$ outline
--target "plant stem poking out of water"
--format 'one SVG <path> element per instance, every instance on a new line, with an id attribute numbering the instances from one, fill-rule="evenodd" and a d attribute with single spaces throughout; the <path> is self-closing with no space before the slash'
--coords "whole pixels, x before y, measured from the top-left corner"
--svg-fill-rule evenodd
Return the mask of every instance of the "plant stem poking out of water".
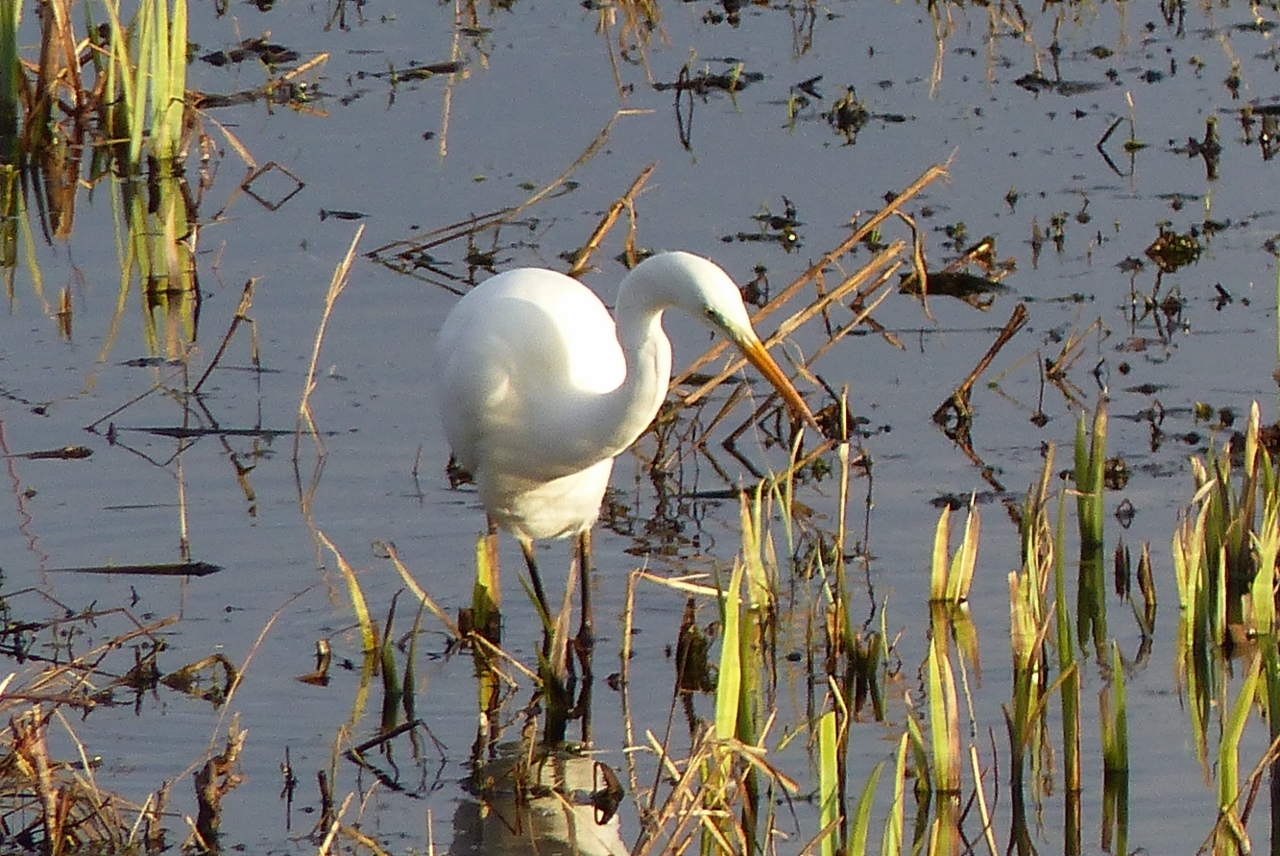
<path id="1" fill-rule="evenodd" d="M 1104 563 L 1104 476 L 1106 456 L 1107 414 L 1105 401 L 1100 398 L 1094 413 L 1091 438 L 1087 435 L 1084 413 L 1078 418 L 1074 447 L 1074 471 L 1080 544 L 1080 563 L 1077 594 L 1077 628 L 1078 644 L 1083 648 L 1091 638 L 1097 659 L 1101 662 L 1105 656 L 1106 640 L 1106 613 Z"/>

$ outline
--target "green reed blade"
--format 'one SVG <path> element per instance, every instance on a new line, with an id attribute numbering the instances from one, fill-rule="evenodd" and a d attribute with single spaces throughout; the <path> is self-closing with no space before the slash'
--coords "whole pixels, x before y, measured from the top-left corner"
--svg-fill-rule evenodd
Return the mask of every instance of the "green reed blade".
<path id="1" fill-rule="evenodd" d="M 846 853 L 850 856 L 865 856 L 867 840 L 871 822 L 871 816 L 874 803 L 875 792 L 882 772 L 886 764 L 884 760 L 875 765 L 868 777 L 855 808 L 852 829 L 850 835 L 850 845 Z"/>
<path id="2" fill-rule="evenodd" d="M 837 756 L 838 747 L 835 711 L 827 711 L 819 720 L 818 736 L 819 756 L 819 790 L 820 828 L 831 830 L 821 841 L 821 856 L 835 856 L 840 852 L 839 831 L 840 808 L 839 801 L 839 782 Z"/>
<path id="3" fill-rule="evenodd" d="M 899 739 L 896 756 L 893 794 L 888 817 L 886 819 L 882 837 L 881 856 L 900 856 L 904 841 L 904 783 L 907 775 L 906 760 L 909 734 L 905 733 Z"/>
<path id="4" fill-rule="evenodd" d="M 1118 643 L 1112 640 L 1111 685 L 1101 693 L 1102 711 L 1101 720 L 1104 769 L 1109 773 L 1127 773 L 1129 766 L 1126 684 Z"/>
<path id="5" fill-rule="evenodd" d="M 1060 495 L 1055 533 L 1055 544 L 1053 568 L 1058 660 L 1059 673 L 1062 677 L 1061 697 L 1063 742 L 1063 774 L 1065 790 L 1069 793 L 1077 793 L 1081 787 L 1080 738 L 1080 681 L 1075 648 L 1071 633 L 1071 617 L 1066 592 L 1063 544 L 1066 526 L 1065 495 Z"/>
<path id="6" fill-rule="evenodd" d="M 734 737 L 738 718 L 742 676 L 740 628 L 741 608 L 741 586 L 745 568 L 741 561 L 735 561 L 729 587 L 721 593 L 720 601 L 723 633 L 716 690 L 716 715 L 715 719 L 716 735 L 720 740 Z"/>
<path id="7" fill-rule="evenodd" d="M 1221 813 L 1234 814 L 1236 801 L 1239 796 L 1239 745 L 1253 705 L 1261 672 L 1261 658 L 1255 655 L 1251 660 L 1246 674 L 1223 729 L 1218 755 L 1218 805 Z"/>

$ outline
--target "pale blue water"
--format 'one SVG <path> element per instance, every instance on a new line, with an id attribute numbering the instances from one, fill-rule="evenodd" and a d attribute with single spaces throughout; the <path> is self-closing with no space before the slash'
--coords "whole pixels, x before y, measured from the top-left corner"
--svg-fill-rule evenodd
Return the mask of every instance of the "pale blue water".
<path id="1" fill-rule="evenodd" d="M 989 313 L 934 297 L 928 319 L 914 300 L 894 294 L 875 314 L 903 345 L 864 335 L 840 343 L 816 368 L 878 430 L 864 444 L 875 462 L 867 572 L 904 666 L 888 725 L 858 724 L 852 740 L 855 771 L 884 758 L 903 724 L 902 689 L 921 699 L 916 671 L 926 649 L 926 575 L 938 494 L 990 489 L 976 466 L 935 428 L 929 416 L 981 357 L 1020 299 L 1031 319 L 974 389 L 974 448 L 1003 489 L 1022 492 L 1038 475 L 1042 443 L 1070 444 L 1077 407 L 1051 386 L 1041 392 L 1036 360 L 1057 356 L 1056 338 L 1102 319 L 1070 377 L 1090 407 L 1103 381 L 1112 395 L 1111 446 L 1135 472 L 1123 494 L 1138 510 L 1124 543 L 1151 541 L 1162 608 L 1153 658 L 1129 682 L 1134 744 L 1130 846 L 1165 853 L 1206 837 L 1214 820 L 1213 793 L 1203 786 L 1171 675 L 1176 604 L 1167 549 L 1177 511 L 1192 493 L 1185 458 L 1208 442 L 1189 410 L 1196 401 L 1245 412 L 1254 397 L 1274 417 L 1275 262 L 1263 242 L 1280 232 L 1270 165 L 1244 136 L 1237 112 L 1246 99 L 1271 103 L 1276 71 L 1267 34 L 1240 28 L 1261 11 L 1244 5 L 1189 11 L 1185 35 L 1137 4 L 1070 9 L 1057 33 L 1062 79 L 1103 84 L 1085 95 L 1033 94 L 1014 82 L 1038 67 L 1052 78 L 1053 17 L 1028 11 L 1033 27 L 1025 39 L 982 7 L 952 8 L 941 45 L 926 7 L 909 4 L 752 5 L 735 25 L 708 22 L 720 4 L 668 2 L 643 62 L 621 61 L 618 90 L 599 13 L 574 4 L 516 3 L 511 11 L 478 11 L 483 36 L 458 38 L 461 75 L 393 85 L 378 73 L 453 59 L 454 8 L 416 3 L 347 6 L 348 30 L 325 28 L 330 9 L 284 1 L 265 14 L 246 4 L 217 19 L 209 3 L 193 8 L 192 35 L 202 54 L 263 31 L 307 59 L 326 52 L 307 112 L 260 104 L 212 111 L 261 163 L 280 162 L 307 186 L 276 212 L 236 190 L 246 170 L 210 121 L 203 126 L 221 153 L 203 205 L 199 249 L 204 304 L 196 362 L 201 372 L 231 320 L 245 279 L 260 278 L 251 313 L 266 374 L 217 370 L 208 382 L 208 407 L 222 426 L 292 430 L 329 275 L 355 233 L 354 221 L 318 217 L 321 208 L 366 214 L 362 251 L 521 202 L 570 166 L 617 110 L 623 110 L 600 154 L 573 173 L 576 191 L 539 205 L 490 245 L 499 265 L 561 265 L 646 164 L 658 165 L 637 205 L 640 245 L 703 252 L 745 282 L 763 264 L 776 291 L 844 237 L 848 221 L 948 157 L 952 175 L 912 205 L 932 266 L 949 259 L 942 229 L 962 221 L 971 240 L 990 234 L 1017 269 Z M 121 430 L 119 447 L 83 430 L 173 371 L 121 365 L 146 353 L 135 292 L 110 338 L 120 276 L 106 187 L 78 205 L 73 240 L 35 249 L 47 300 L 68 284 L 75 296 L 75 337 L 61 341 L 22 264 L 0 330 L 0 424 L 8 453 L 85 443 L 96 453 L 84 462 L 8 460 L 11 500 L 0 524 L 6 590 L 43 587 L 73 609 L 135 603 L 134 613 L 182 617 L 164 630 L 166 672 L 219 650 L 238 664 L 253 654 L 231 708 L 250 732 L 242 785 L 226 797 L 225 843 L 281 850 L 317 816 L 296 814 L 286 831 L 278 768 L 289 746 L 303 805 L 316 805 L 315 771 L 329 768 L 335 729 L 353 717 L 355 743 L 377 728 L 377 698 L 353 716 L 358 673 L 338 670 L 326 689 L 291 680 L 311 668 L 318 637 L 353 659 L 360 648 L 340 576 L 304 526 L 288 437 L 227 439 L 255 494 L 246 498 L 227 448 L 210 436 L 191 444 L 175 467 L 176 440 Z M 483 522 L 472 493 L 448 491 L 428 358 L 433 333 L 455 296 L 360 258 L 328 326 L 313 403 L 328 451 L 311 516 L 359 571 L 373 612 L 384 616 L 399 578 L 367 545 L 387 539 L 448 612 L 468 601 L 473 541 Z M 397 853 L 425 849 L 428 811 L 445 847 L 477 721 L 471 667 L 433 636 L 419 642 L 417 710 L 446 748 L 412 761 L 403 742 L 396 757 L 410 794 L 381 791 L 366 808 L 363 827 Z M 163 688 L 133 705 L 99 710 L 75 728 L 113 787 L 139 797 L 175 777 L 174 809 L 194 813 L 187 768 L 226 729 L 218 711 Z M 599 676 L 616 670 L 625 575 L 640 564 L 665 573 L 727 568 L 739 546 L 736 502 L 685 501 L 677 556 L 637 556 L 626 524 L 598 533 Z M 998 504 L 984 507 L 983 547 L 972 601 L 983 653 L 975 739 L 989 764 L 988 730 L 1007 757 L 1000 703 L 1008 698 L 1006 574 L 1018 564 L 1016 533 Z M 638 729 L 664 730 L 682 597 L 645 584 L 638 591 L 631 713 Z M 1161 279 L 1159 293 L 1184 299 L 1181 316 L 1159 327 L 1132 294 L 1153 293 L 1154 266 L 1131 277 L 1115 265 L 1141 256 L 1163 220 L 1182 233 L 1208 218 L 1223 223 L 1196 264 Z M 727 71 L 729 57 L 765 77 L 735 95 L 693 96 L 692 147 L 679 143 L 674 93 L 648 84 L 673 81 L 692 55 L 691 70 Z M 51 568 L 178 560 L 180 474 L 192 555 L 227 570 L 193 581 L 45 574 Z M 519 553 L 506 542 L 509 646 L 531 663 L 538 634 L 515 579 Z M 638 534 L 657 504 L 638 457 L 623 457 L 613 482 Z M 625 767 L 619 694 L 597 685 L 595 741 L 613 767 Z M 784 196 L 798 209 L 800 249 L 724 238 L 759 231 L 753 215 L 785 210 Z M 851 146 L 821 117 L 851 83 L 874 116 Z M 261 66 L 218 69 L 194 63 L 191 86 L 223 94 L 261 84 Z M 788 665 L 779 676 L 779 730 L 805 727 L 805 674 Z M 686 489 L 721 490 L 746 478 L 743 466 L 713 447 L 728 484 L 702 459 L 684 464 Z M 179 424 L 181 409 L 155 394 L 112 418 L 120 429 Z M 1098 850 L 1097 738 L 1086 735 L 1085 850 Z M 1201 136 L 1216 116 L 1223 148 L 1218 179 L 1176 147 Z M 611 296 L 625 222 L 607 240 L 589 284 Z M 820 526 L 833 528 L 837 489 L 831 481 L 801 489 Z M 1105 146 L 1121 175 L 1094 148 L 1114 120 L 1131 114 L 1145 149 L 1127 158 L 1123 123 Z M 703 349 L 700 327 L 672 318 L 678 366 Z M 1111 599 L 1111 630 L 1127 655 L 1139 646 L 1127 606 Z M 789 120 L 788 95 L 816 76 L 822 97 Z M 340 759 L 336 793 L 365 792 L 373 781 Z M 1160 404 L 1167 440 L 1153 452 L 1147 425 L 1131 417 Z M 1033 254 L 1030 239 L 1065 214 L 1065 242 Z M 432 250 L 444 271 L 465 275 L 464 241 Z M 1057 850 L 1062 828 L 1053 802 L 1037 843 Z M 240 331 L 222 364 L 249 366 L 248 332 Z M 801 739 L 784 756 L 795 777 L 810 780 Z M 542 555 L 556 586 L 568 549 L 554 544 Z M 49 616 L 29 595 L 13 601 L 15 617 Z M 792 842 L 806 842 L 817 826 L 804 804 Z M 781 462 L 749 439 L 739 444 L 757 465 Z M 1092 711 L 1101 678 L 1087 671 L 1084 709 Z M 854 481 L 857 537 L 868 484 Z M 127 627 L 115 617 L 96 627 L 99 642 Z M 820 332 L 803 331 L 795 346 L 812 353 Z M 402 596 L 396 628 L 407 631 L 413 612 Z M 623 839 L 635 839 L 635 811 L 623 811 Z M 1240 100 L 1223 84 L 1238 60 Z M 1255 727 L 1245 758 L 1257 758 L 1264 729 Z M 1043 429 L 1028 420 L 1039 407 L 1050 417 Z M 1215 283 L 1234 298 L 1217 308 Z M 872 612 L 860 587 L 856 615 Z M 24 402 L 52 402 L 44 416 Z"/>

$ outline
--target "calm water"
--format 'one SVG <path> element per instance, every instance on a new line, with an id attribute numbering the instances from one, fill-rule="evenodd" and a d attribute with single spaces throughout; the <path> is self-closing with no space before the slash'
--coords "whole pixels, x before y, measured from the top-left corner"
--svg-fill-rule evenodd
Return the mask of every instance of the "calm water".
<path id="1" fill-rule="evenodd" d="M 637 206 L 639 244 L 709 254 L 743 282 L 762 264 L 777 290 L 847 235 L 846 223 L 948 156 L 952 175 L 912 205 L 933 268 L 950 259 L 946 230 L 962 223 L 970 241 L 989 234 L 1016 269 L 988 313 L 936 296 L 928 318 L 914 299 L 893 294 L 875 314 L 902 346 L 873 335 L 848 338 L 816 367 L 833 389 L 848 385 L 855 414 L 868 419 L 875 483 L 855 482 L 855 505 L 872 502 L 856 610 L 886 617 L 903 665 L 889 724 L 859 723 L 851 740 L 857 770 L 884 758 L 902 725 L 901 689 L 920 697 L 917 674 L 927 643 L 927 567 L 938 496 L 1001 488 L 1021 492 L 1038 476 L 1043 443 L 1070 444 L 1077 413 L 1106 386 L 1112 401 L 1111 447 L 1135 473 L 1109 506 L 1128 500 L 1137 514 L 1123 533 L 1110 517 L 1108 539 L 1151 540 L 1162 609 L 1153 656 L 1131 675 L 1131 846 L 1169 853 L 1208 836 L 1215 814 L 1212 792 L 1203 785 L 1171 671 L 1176 602 L 1167 547 L 1178 510 L 1191 494 L 1186 457 L 1206 447 L 1210 432 L 1191 415 L 1194 402 L 1275 416 L 1275 260 L 1265 243 L 1280 231 L 1272 166 L 1238 121 L 1244 103 L 1272 104 L 1277 67 L 1263 7 L 1189 9 L 1182 29 L 1137 3 L 1066 10 L 1055 38 L 1053 16 L 1031 14 L 1025 35 L 988 8 L 951 9 L 941 22 L 913 3 L 750 6 L 731 24 L 718 3 L 668 3 L 643 52 L 582 6 L 519 2 L 509 11 L 477 11 L 476 29 L 459 35 L 452 6 L 415 3 L 350 6 L 282 2 L 265 12 L 244 3 L 218 18 L 208 3 L 191 11 L 200 56 L 261 32 L 307 59 L 323 53 L 306 111 L 257 104 L 213 111 L 259 162 L 281 163 L 306 186 L 275 211 L 237 190 L 245 169 L 211 122 L 204 128 L 221 152 L 201 209 L 200 263 L 204 302 L 195 363 L 202 372 L 233 316 L 245 279 L 259 278 L 251 314 L 264 373 L 256 375 L 243 329 L 205 388 L 219 426 L 292 431 L 328 280 L 357 226 L 320 210 L 366 214 L 363 251 L 518 203 L 566 169 L 621 108 L 604 149 L 571 176 L 578 185 L 481 244 L 498 266 L 560 265 L 646 164 L 658 165 Z M 118 446 L 83 430 L 161 382 L 180 384 L 173 367 L 129 365 L 150 352 L 135 291 L 114 328 L 120 273 L 109 196 L 81 197 L 70 242 L 36 243 L 41 292 L 24 261 L 0 329 L 0 436 L 10 454 L 84 443 L 95 455 L 79 462 L 7 458 L 11 497 L 0 523 L 0 555 L 15 617 L 46 618 L 57 613 L 32 587 L 72 609 L 126 605 L 142 620 L 175 615 L 159 665 L 168 672 L 217 651 L 248 667 L 231 709 L 249 731 L 242 785 L 225 798 L 225 843 L 280 851 L 315 822 L 315 772 L 329 768 L 336 729 L 352 719 L 356 743 L 377 729 L 377 699 L 358 710 L 358 672 L 338 670 L 328 688 L 293 681 L 312 668 L 315 641 L 330 638 L 339 657 L 358 659 L 359 639 L 332 555 L 317 549 L 301 515 L 291 438 L 203 437 L 175 459 L 178 441 L 136 429 L 180 424 L 181 409 L 156 393 L 114 414 Z M 314 494 L 313 519 L 359 570 L 372 610 L 383 616 L 400 579 L 368 546 L 390 540 L 432 595 L 451 613 L 468 601 L 479 512 L 473 493 L 449 491 L 428 361 L 433 334 L 455 297 L 448 289 L 359 259 L 325 336 L 313 406 L 329 452 Z M 470 660 L 444 657 L 442 636 L 419 641 L 417 710 L 444 748 L 397 756 L 402 793 L 376 789 L 362 823 L 394 852 L 425 849 L 429 815 L 437 845 L 448 846 L 477 719 Z M 95 713 L 75 727 L 112 787 L 138 798 L 175 777 L 174 809 L 193 813 L 187 767 L 225 733 L 225 712 L 166 688 Z M 620 614 L 626 574 L 643 563 L 659 574 L 727 568 L 739 547 L 737 503 L 686 498 L 679 507 L 682 539 L 658 553 L 644 523 L 661 509 L 639 458 L 624 457 L 614 474 L 621 521 L 597 537 L 598 617 Z M 987 506 L 973 604 L 984 656 L 976 709 L 978 744 L 1007 750 L 999 704 L 1009 698 L 1006 573 L 1018 565 L 1016 532 L 999 506 Z M 631 697 L 633 721 L 660 734 L 666 724 L 681 598 L 652 584 L 638 590 L 633 684 L 664 689 Z M 982 355 L 1019 300 L 1031 319 L 974 389 L 973 452 L 993 468 L 990 480 L 929 418 Z M 1135 274 L 1117 267 L 1152 243 L 1162 222 L 1183 233 L 1209 219 L 1219 224 L 1197 263 L 1159 279 L 1151 262 Z M 227 570 L 192 581 L 49 573 L 56 568 L 179 560 L 181 484 L 192 556 Z M 679 102 L 692 137 L 683 145 L 672 83 L 687 61 L 692 72 L 762 74 L 734 97 L 714 91 Z M 1035 363 L 1099 320 L 1071 377 L 1078 401 L 1040 383 Z M 507 542 L 509 647 L 532 662 L 536 624 L 513 579 L 519 553 Z M 611 765 L 624 766 L 619 693 L 596 687 L 595 742 Z M 684 465 L 684 489 L 717 492 L 749 478 L 740 462 L 720 454 Z M 193 64 L 191 87 L 226 94 L 262 85 L 263 66 Z M 872 116 L 852 141 L 822 116 L 852 84 Z M 780 728 L 803 728 L 807 679 L 799 668 L 780 674 Z M 1086 732 L 1085 849 L 1098 849 L 1097 737 Z M 759 213 L 783 214 L 788 201 L 796 208 L 798 247 L 756 240 Z M 620 276 L 621 226 L 611 234 L 589 283 L 608 298 Z M 1184 148 L 1216 117 L 1222 152 L 1216 178 Z M 75 298 L 75 335 L 62 340 L 44 305 L 67 285 Z M 385 72 L 458 58 L 464 72 L 393 84 Z M 821 526 L 833 528 L 837 489 L 829 482 L 802 489 Z M 614 671 L 621 642 L 617 622 L 601 620 L 598 673 Z M 703 350 L 701 329 L 672 318 L 678 366 Z M 1111 631 L 1129 657 L 1140 641 L 1126 605 L 1113 601 Z M 443 277 L 468 278 L 463 240 L 433 250 Z M 285 747 L 301 781 L 292 817 L 278 795 Z M 338 760 L 336 793 L 368 790 L 373 778 Z M 1126 154 L 1127 121 L 1099 148 L 1114 120 L 1131 117 L 1144 150 Z M 129 628 L 117 615 L 102 620 L 82 648 Z M 1174 317 L 1145 311 L 1142 294 L 1181 301 Z M 1017 85 L 1037 68 L 1054 81 L 1055 68 L 1070 89 Z M 1062 828 L 1051 802 L 1041 843 L 1056 850 Z M 780 463 L 757 439 L 739 444 L 757 465 Z M 253 189 L 278 200 L 293 186 L 277 174 Z M 785 759 L 802 782 L 811 778 L 799 740 Z M 800 806 L 797 843 L 817 831 L 811 808 Z M 1141 412 L 1164 411 L 1159 448 Z M 1062 219 L 1061 246 L 1031 239 Z M 567 549 L 551 544 L 543 565 L 567 567 Z M 1084 691 L 1087 711 L 1102 681 L 1090 668 Z M 792 116 L 799 84 L 821 77 Z M 815 350 L 819 331 L 803 331 L 795 347 Z M 635 814 L 623 811 L 621 836 L 634 839 Z M 402 599 L 396 627 L 405 632 L 413 618 Z M 1247 769 L 1266 735 L 1250 733 Z"/>

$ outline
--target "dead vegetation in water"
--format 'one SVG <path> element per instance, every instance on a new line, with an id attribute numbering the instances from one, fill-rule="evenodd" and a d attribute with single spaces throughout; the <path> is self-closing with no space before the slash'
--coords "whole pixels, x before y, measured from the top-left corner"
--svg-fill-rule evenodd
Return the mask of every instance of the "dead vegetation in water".
<path id="1" fill-rule="evenodd" d="M 231 698 L 240 670 L 218 655 L 168 671 L 161 666 L 165 635 L 176 617 L 142 623 L 126 608 L 72 612 L 37 592 L 25 591 L 6 596 L 0 634 L 0 652 L 15 669 L 0 681 L 0 810 L 0 825 L 5 843 L 32 852 L 158 852 L 172 846 L 170 839 L 179 822 L 169 803 L 177 778 L 155 783 L 157 789 L 141 804 L 125 798 L 99 779 L 102 770 L 114 769 L 124 759 L 99 757 L 78 738 L 76 724 L 113 708 L 141 708 L 155 693 L 171 691 L 204 701 L 217 710 Z M 217 833 L 217 807 L 221 796 L 236 785 L 234 755 L 212 755 L 195 781 L 205 842 Z M 48 609 L 65 611 L 64 617 L 38 620 L 17 617 Z M 243 734 L 232 725 L 230 741 L 243 743 Z M 220 661 L 218 678 L 207 670 Z"/>

